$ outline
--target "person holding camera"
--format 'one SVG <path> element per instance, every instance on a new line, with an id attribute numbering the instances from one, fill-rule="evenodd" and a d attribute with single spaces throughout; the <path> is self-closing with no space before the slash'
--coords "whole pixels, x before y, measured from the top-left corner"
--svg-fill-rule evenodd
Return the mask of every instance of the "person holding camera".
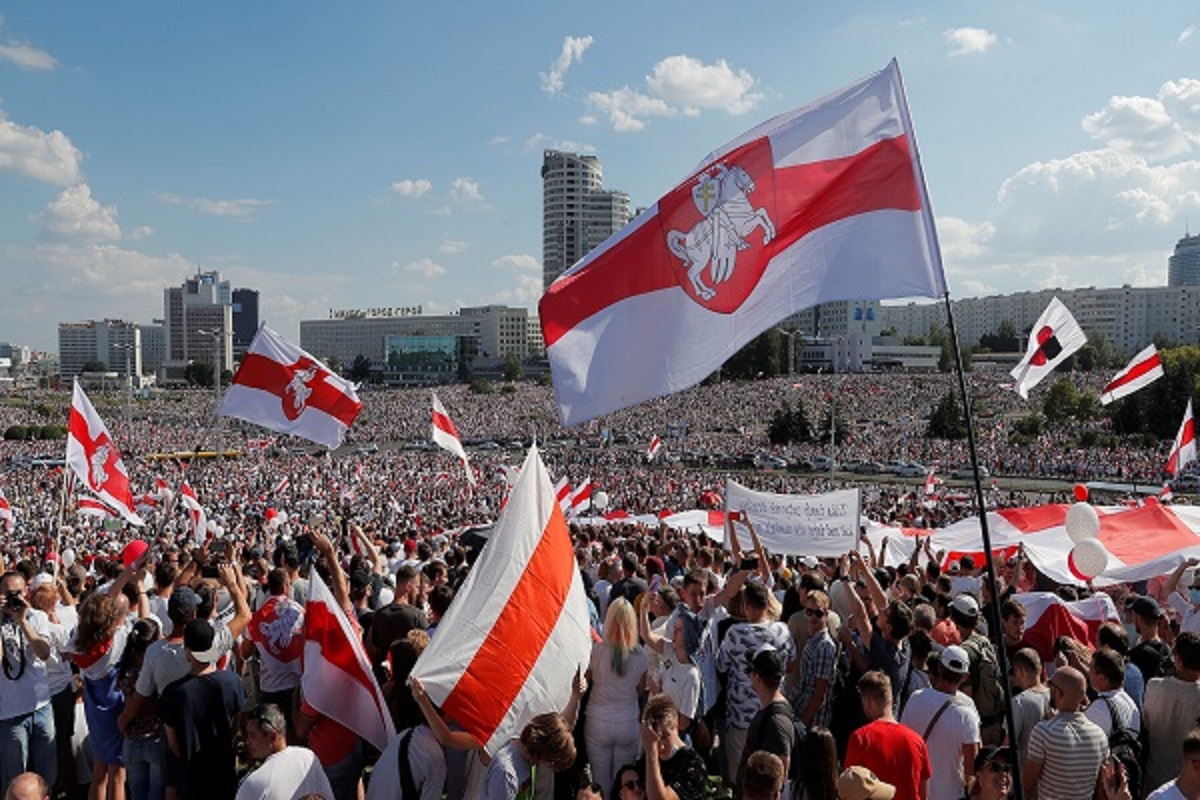
<path id="1" fill-rule="evenodd" d="M 6 786 L 17 776 L 27 771 L 38 773 L 48 784 L 53 784 L 57 776 L 55 733 L 45 662 L 50 657 L 49 622 L 45 614 L 29 607 L 25 578 L 15 570 L 0 575 L 0 592 L 3 596 L 2 616 L 0 620 L 3 678 L 0 682 L 0 785 Z"/>

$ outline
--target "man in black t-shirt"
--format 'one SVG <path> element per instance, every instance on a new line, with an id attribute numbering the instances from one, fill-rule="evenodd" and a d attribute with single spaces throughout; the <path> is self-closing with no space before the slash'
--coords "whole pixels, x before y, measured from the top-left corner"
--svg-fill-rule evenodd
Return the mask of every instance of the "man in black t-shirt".
<path id="1" fill-rule="evenodd" d="M 672 700 L 666 694 L 657 694 L 648 699 L 642 718 L 641 733 L 644 752 L 642 772 L 645 776 L 646 796 L 648 800 L 662 800 L 668 787 L 682 800 L 702 800 L 705 795 L 707 776 L 704 760 L 697 752 L 683 742 L 678 733 L 678 712 Z"/>
<path id="2" fill-rule="evenodd" d="M 1130 611 L 1139 636 L 1139 643 L 1129 650 L 1129 659 L 1141 672 L 1147 685 L 1152 678 L 1167 676 L 1173 668 L 1171 648 L 1159 637 L 1159 625 L 1166 615 L 1161 606 L 1152 596 L 1138 596 L 1131 602 Z"/>
<path id="3" fill-rule="evenodd" d="M 780 691 L 781 682 L 786 670 L 786 660 L 782 653 L 768 645 L 761 648 L 751 656 L 749 667 L 751 685 L 762 705 L 752 718 L 747 732 L 745 745 L 736 778 L 735 796 L 739 796 L 743 786 L 743 780 L 749 757 L 755 752 L 764 751 L 778 756 L 782 762 L 785 776 L 788 772 L 794 746 L 794 716 L 793 709 Z"/>

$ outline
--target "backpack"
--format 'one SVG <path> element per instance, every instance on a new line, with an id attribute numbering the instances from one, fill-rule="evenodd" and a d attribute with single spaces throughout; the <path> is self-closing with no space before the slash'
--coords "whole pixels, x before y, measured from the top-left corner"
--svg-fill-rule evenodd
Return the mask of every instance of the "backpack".
<path id="1" fill-rule="evenodd" d="M 978 634 L 974 634 L 961 644 L 968 654 L 972 666 L 970 682 L 972 691 L 972 699 L 980 717 L 981 727 L 986 728 L 1003 722 L 1005 717 L 1005 705 L 1002 678 L 996 654 L 990 642 L 984 637 Z"/>
<path id="2" fill-rule="evenodd" d="M 1110 721 L 1110 733 L 1108 739 L 1110 755 L 1125 768 L 1130 794 L 1139 798 L 1142 780 L 1143 748 L 1141 740 L 1131 729 L 1120 724 L 1116 716 L 1109 698 L 1102 697 L 1109 711 Z"/>

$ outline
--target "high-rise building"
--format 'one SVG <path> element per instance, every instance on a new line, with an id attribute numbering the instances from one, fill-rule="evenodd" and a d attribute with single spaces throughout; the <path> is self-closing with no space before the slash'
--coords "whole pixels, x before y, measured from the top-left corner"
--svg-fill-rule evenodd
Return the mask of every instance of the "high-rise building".
<path id="1" fill-rule="evenodd" d="M 229 281 L 222 279 L 218 271 L 198 272 L 189 278 L 179 287 L 170 287 L 164 290 L 164 325 L 166 333 L 166 359 L 164 366 L 168 377 L 179 378 L 191 361 L 213 364 L 219 370 L 233 370 L 232 334 L 233 330 L 232 295 Z"/>
<path id="2" fill-rule="evenodd" d="M 69 381 L 86 371 L 86 367 L 98 365 L 103 367 L 103 371 L 118 373 L 121 377 L 132 376 L 136 382 L 142 373 L 142 352 L 139 326 L 133 323 L 117 320 L 105 320 L 76 323 L 58 323 L 59 358 L 59 374 L 63 381 Z"/>
<path id="3" fill-rule="evenodd" d="M 623 192 L 604 190 L 602 166 L 598 156 L 545 150 L 541 172 L 543 183 L 543 276 L 544 288 L 549 286 L 559 275 L 631 220 L 629 195 Z"/>
<path id="4" fill-rule="evenodd" d="M 1177 242 L 1174 252 L 1168 259 L 1168 286 L 1200 286 L 1200 235 L 1186 235 Z"/>
<path id="5" fill-rule="evenodd" d="M 146 373 L 157 373 L 163 366 L 166 361 L 166 334 L 163 320 L 157 319 L 150 324 L 142 324 L 138 326 L 140 330 L 143 368 Z"/>
<path id="6" fill-rule="evenodd" d="M 232 345 L 235 358 L 239 361 L 251 344 L 259 326 L 259 292 L 253 289 L 237 288 L 232 291 L 232 315 L 233 337 Z"/>

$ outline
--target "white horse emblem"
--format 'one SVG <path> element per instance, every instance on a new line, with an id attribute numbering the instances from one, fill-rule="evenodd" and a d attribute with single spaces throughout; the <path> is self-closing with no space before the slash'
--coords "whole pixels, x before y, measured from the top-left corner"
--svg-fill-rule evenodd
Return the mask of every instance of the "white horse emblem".
<path id="1" fill-rule="evenodd" d="M 93 489 L 98 489 L 104 486 L 108 482 L 109 478 L 106 468 L 110 453 L 110 445 L 106 444 L 100 444 L 92 454 L 90 460 L 90 475 Z"/>
<path id="2" fill-rule="evenodd" d="M 312 381 L 319 371 L 317 366 L 310 366 L 309 368 L 295 371 L 291 380 L 285 388 L 285 394 L 292 394 L 292 408 L 294 412 L 300 412 L 304 410 L 308 399 L 314 390 L 307 384 Z"/>
<path id="3" fill-rule="evenodd" d="M 746 237 L 760 226 L 763 230 L 763 245 L 769 243 L 776 235 L 775 225 L 764 208 L 754 208 L 747 196 L 755 190 L 755 182 L 742 167 L 718 164 L 710 170 L 701 174 L 692 190 L 693 201 L 704 218 L 688 231 L 670 230 L 667 234 L 667 244 L 672 253 L 681 260 L 696 295 L 703 300 L 712 300 L 718 291 L 704 282 L 703 273 L 711 262 L 711 280 L 714 285 L 727 281 L 732 277 L 739 252 L 750 247 Z"/>

